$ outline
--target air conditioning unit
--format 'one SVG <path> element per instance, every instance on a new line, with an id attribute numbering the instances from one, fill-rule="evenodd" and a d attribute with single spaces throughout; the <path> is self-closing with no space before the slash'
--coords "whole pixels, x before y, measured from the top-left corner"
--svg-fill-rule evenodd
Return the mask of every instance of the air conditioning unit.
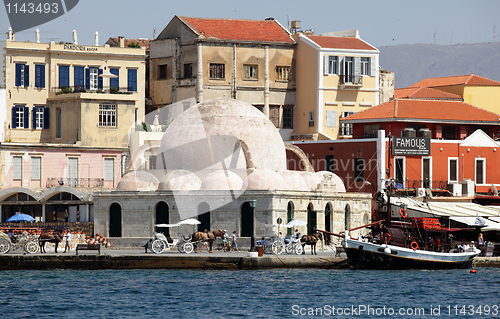
<path id="1" fill-rule="evenodd" d="M 417 188 L 416 191 L 416 197 L 425 197 L 426 195 L 426 193 L 425 188 Z"/>
<path id="2" fill-rule="evenodd" d="M 458 197 L 462 196 L 462 185 L 458 183 L 449 183 L 447 187 L 448 191 L 454 195 L 452 196 L 458 196 Z"/>

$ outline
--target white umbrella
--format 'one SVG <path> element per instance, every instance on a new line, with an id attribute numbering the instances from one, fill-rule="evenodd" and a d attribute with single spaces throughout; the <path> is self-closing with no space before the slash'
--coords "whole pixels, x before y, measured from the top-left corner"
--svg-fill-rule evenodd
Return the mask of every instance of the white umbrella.
<path id="1" fill-rule="evenodd" d="M 179 222 L 175 224 L 155 224 L 156 227 L 176 227 L 182 225 L 194 225 L 201 224 L 201 222 L 195 219 L 191 218 Z"/>
<path id="2" fill-rule="evenodd" d="M 291 228 L 299 226 L 306 226 L 307 224 L 308 223 L 302 220 L 300 220 L 296 219 L 291 221 L 285 225 L 283 225 L 284 227 Z"/>

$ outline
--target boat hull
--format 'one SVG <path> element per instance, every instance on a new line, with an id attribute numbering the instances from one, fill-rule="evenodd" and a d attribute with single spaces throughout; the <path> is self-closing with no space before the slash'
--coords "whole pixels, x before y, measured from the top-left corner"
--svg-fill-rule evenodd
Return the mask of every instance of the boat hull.
<path id="1" fill-rule="evenodd" d="M 468 268 L 472 267 L 472 260 L 478 253 L 477 251 L 466 253 L 450 253 L 434 252 L 415 250 L 389 245 L 380 245 L 362 242 L 356 240 L 348 239 L 346 241 L 345 248 L 349 264 L 353 269 L 380 269 L 384 270 L 401 269 L 453 269 Z"/>

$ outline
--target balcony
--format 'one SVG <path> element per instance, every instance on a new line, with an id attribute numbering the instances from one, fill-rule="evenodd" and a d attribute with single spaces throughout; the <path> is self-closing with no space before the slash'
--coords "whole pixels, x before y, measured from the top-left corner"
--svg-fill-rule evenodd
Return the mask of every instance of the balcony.
<path id="1" fill-rule="evenodd" d="M 354 87 L 359 88 L 357 87 L 362 87 L 363 85 L 362 81 L 363 77 L 359 75 L 343 75 L 340 77 L 341 85 L 343 88 L 348 87 Z"/>
<path id="2" fill-rule="evenodd" d="M 47 187 L 66 186 L 78 188 L 104 188 L 104 178 L 47 178 L 46 188 Z"/>
<path id="3" fill-rule="evenodd" d="M 132 94 L 136 91 L 129 91 L 129 87 L 105 87 L 100 89 L 96 89 L 92 90 L 78 87 L 77 88 L 69 87 L 51 87 L 51 94 L 55 95 L 70 94 L 88 93 L 105 94 Z"/>

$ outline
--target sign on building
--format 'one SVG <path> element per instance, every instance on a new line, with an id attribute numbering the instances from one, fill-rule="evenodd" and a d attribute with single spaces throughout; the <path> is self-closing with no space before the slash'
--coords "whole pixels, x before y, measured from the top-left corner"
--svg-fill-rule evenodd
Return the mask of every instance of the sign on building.
<path id="1" fill-rule="evenodd" d="M 426 156 L 430 155 L 431 143 L 429 137 L 393 137 L 392 144 L 392 151 L 393 155 L 399 155 L 422 156 L 426 155 Z"/>

